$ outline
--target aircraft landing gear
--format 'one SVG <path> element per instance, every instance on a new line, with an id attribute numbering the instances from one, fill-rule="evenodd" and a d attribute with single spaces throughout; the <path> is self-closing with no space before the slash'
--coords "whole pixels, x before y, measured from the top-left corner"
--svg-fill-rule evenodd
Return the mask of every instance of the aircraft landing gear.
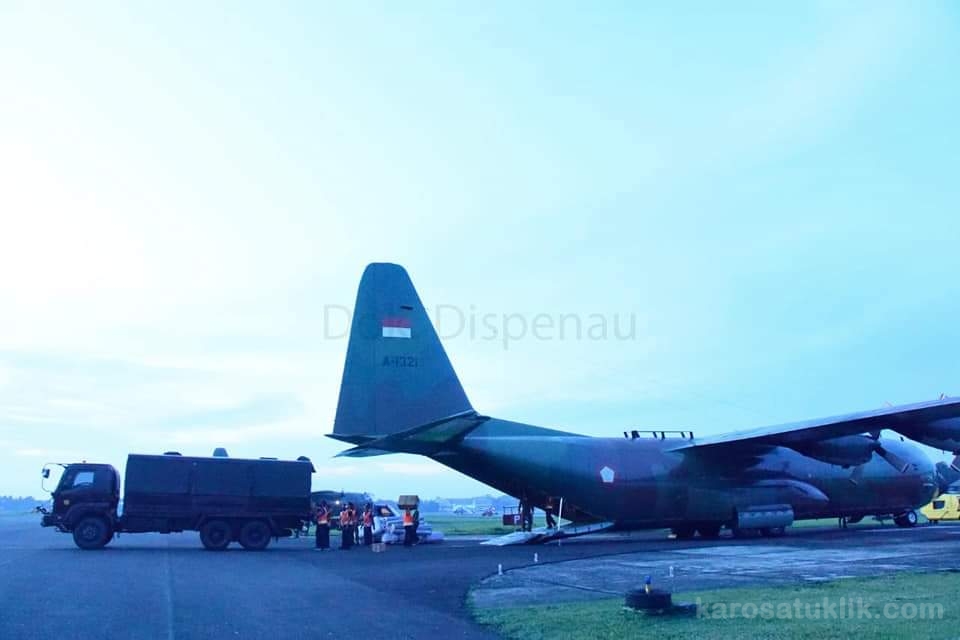
<path id="1" fill-rule="evenodd" d="M 688 540 L 693 538 L 696 532 L 696 528 L 694 526 L 686 525 L 680 525 L 682 526 L 673 527 L 672 532 L 677 540 Z"/>
<path id="2" fill-rule="evenodd" d="M 915 511 L 909 510 L 899 515 L 894 517 L 894 523 L 899 527 L 914 527 L 918 522 L 918 517 Z"/>

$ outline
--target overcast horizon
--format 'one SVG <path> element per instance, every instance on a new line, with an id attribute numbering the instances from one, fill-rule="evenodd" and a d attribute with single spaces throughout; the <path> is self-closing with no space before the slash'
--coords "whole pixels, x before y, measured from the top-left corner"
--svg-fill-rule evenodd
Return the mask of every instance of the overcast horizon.
<path id="1" fill-rule="evenodd" d="M 128 452 L 206 455 L 221 445 L 236 457 L 309 455 L 318 468 L 313 488 L 395 494 L 469 496 L 500 493 L 422 457 L 333 458 L 347 446 L 329 439 L 347 342 L 343 329 L 365 264 L 380 261 L 403 263 L 440 329 L 445 347 L 474 408 L 486 415 L 617 438 L 627 429 L 693 429 L 699 436 L 959 394 L 960 140 L 960 11 L 953 3 L 632 4 L 336 4 L 229 5 L 5 2 L 0 9 L 0 494 L 42 497 L 39 471 L 44 462 L 90 460 L 122 466 Z"/>

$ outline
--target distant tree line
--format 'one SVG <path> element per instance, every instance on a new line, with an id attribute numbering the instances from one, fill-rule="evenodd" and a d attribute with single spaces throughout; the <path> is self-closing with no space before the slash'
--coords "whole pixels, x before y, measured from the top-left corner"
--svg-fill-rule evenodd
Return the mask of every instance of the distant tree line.
<path id="1" fill-rule="evenodd" d="M 0 496 L 0 511 L 9 512 L 27 512 L 32 510 L 39 505 L 48 506 L 48 500 L 42 500 L 31 497 Z"/>

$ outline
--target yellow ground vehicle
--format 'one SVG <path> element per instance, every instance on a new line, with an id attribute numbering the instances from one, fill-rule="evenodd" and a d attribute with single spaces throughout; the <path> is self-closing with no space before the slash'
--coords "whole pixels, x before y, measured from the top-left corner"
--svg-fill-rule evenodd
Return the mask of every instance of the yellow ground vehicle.
<path id="1" fill-rule="evenodd" d="M 938 496 L 930 503 L 921 508 L 921 512 L 932 524 L 942 520 L 960 520 L 960 494 L 943 494 Z"/>

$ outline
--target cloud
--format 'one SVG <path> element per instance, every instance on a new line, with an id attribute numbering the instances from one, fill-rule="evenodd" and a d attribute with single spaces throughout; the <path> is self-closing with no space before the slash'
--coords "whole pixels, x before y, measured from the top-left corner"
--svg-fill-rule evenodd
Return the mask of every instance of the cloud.
<path id="1" fill-rule="evenodd" d="M 317 425 L 306 421 L 296 420 L 297 421 L 276 422 L 243 426 L 238 426 L 215 428 L 197 428 L 183 429 L 163 434 L 163 441 L 179 445 L 187 444 L 191 445 L 198 444 L 217 446 L 231 444 L 240 444 L 258 442 L 269 440 L 301 438 L 317 438 L 321 432 Z"/>
<path id="2" fill-rule="evenodd" d="M 322 484 L 323 478 L 334 477 L 359 477 L 369 473 L 369 469 L 363 468 L 355 465 L 341 466 L 329 465 L 322 468 L 318 473 Z"/>
<path id="3" fill-rule="evenodd" d="M 57 460 L 70 462 L 77 461 L 84 459 L 84 455 L 76 451 L 57 449 L 35 448 L 22 448 L 14 451 L 14 455 L 19 457 L 34 458 L 42 458 L 48 461 Z"/>

